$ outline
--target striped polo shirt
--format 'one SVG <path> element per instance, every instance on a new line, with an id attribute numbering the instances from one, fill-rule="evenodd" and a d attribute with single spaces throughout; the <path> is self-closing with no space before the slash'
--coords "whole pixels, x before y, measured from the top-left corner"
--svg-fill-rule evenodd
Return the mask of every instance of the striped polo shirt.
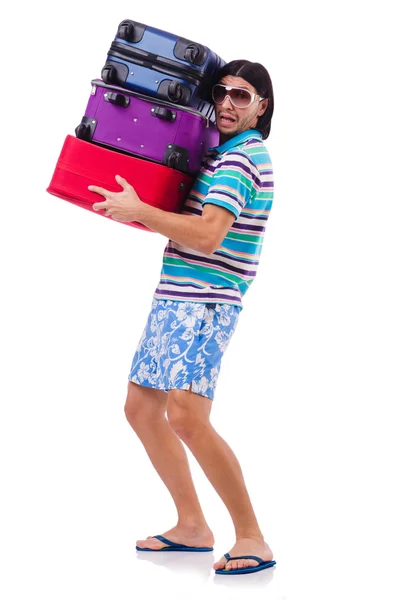
<path id="1" fill-rule="evenodd" d="M 263 243 L 263 237 L 273 198 L 273 173 L 271 161 L 259 131 L 251 129 L 237 135 L 218 147 L 210 149 L 202 163 L 201 169 L 185 202 L 182 214 L 194 216 L 201 216 L 204 204 L 209 203 L 223 207 L 232 212 L 236 218 L 229 231 L 217 250 L 209 256 L 185 246 L 169 240 L 164 251 L 160 280 L 154 294 L 154 298 L 182 301 L 221 303 L 242 306 L 242 298 L 256 276 Z"/>

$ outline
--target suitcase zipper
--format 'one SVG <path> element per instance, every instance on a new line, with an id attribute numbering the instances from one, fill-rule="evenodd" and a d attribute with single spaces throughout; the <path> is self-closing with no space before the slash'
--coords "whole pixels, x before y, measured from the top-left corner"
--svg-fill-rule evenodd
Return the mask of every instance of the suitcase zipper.
<path id="1" fill-rule="evenodd" d="M 197 86 L 203 83 L 206 77 L 204 73 L 201 72 L 177 62 L 136 48 L 130 48 L 118 42 L 112 42 L 108 55 L 110 61 L 112 56 L 123 59 L 127 59 L 131 62 L 179 79 L 184 79 Z M 158 62 L 162 61 L 164 66 Z"/>

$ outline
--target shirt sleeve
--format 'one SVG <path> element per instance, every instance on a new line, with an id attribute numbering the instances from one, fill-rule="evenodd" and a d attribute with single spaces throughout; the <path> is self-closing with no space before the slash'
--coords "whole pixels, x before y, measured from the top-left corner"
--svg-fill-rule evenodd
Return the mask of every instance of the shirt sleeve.
<path id="1" fill-rule="evenodd" d="M 234 214 L 237 219 L 245 205 L 251 200 L 256 193 L 256 183 L 259 179 L 259 174 L 257 168 L 247 155 L 241 153 L 233 152 L 224 155 L 218 164 L 212 178 L 211 183 L 206 196 L 203 201 L 203 205 L 209 203 L 217 205 L 225 208 Z"/>

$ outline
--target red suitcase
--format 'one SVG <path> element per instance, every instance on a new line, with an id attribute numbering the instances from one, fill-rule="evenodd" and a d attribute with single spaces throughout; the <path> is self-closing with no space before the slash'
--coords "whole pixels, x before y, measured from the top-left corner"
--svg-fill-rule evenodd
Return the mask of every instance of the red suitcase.
<path id="1" fill-rule="evenodd" d="M 68 135 L 65 140 L 50 183 L 46 191 L 65 200 L 103 216 L 103 211 L 98 212 L 93 211 L 92 204 L 105 200 L 102 196 L 88 190 L 88 185 L 96 185 L 112 191 L 122 191 L 115 179 L 117 173 L 126 179 L 134 188 L 142 201 L 153 206 L 169 212 L 179 212 L 193 182 L 193 177 L 164 165 L 158 164 L 154 162 L 120 153 Z M 150 231 L 147 227 L 136 222 L 124 223 L 131 226 Z"/>

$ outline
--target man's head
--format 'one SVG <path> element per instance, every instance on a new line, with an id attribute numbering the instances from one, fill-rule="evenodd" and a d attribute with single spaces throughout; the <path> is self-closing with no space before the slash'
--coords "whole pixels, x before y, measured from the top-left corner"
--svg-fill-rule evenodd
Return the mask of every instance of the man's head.
<path id="1" fill-rule="evenodd" d="M 220 70 L 217 83 L 213 88 L 213 98 L 215 105 L 217 126 L 221 137 L 221 143 L 238 134 L 249 129 L 258 129 L 264 140 L 269 136 L 274 105 L 272 82 L 267 71 L 261 64 L 243 60 L 236 60 L 227 64 Z"/>

